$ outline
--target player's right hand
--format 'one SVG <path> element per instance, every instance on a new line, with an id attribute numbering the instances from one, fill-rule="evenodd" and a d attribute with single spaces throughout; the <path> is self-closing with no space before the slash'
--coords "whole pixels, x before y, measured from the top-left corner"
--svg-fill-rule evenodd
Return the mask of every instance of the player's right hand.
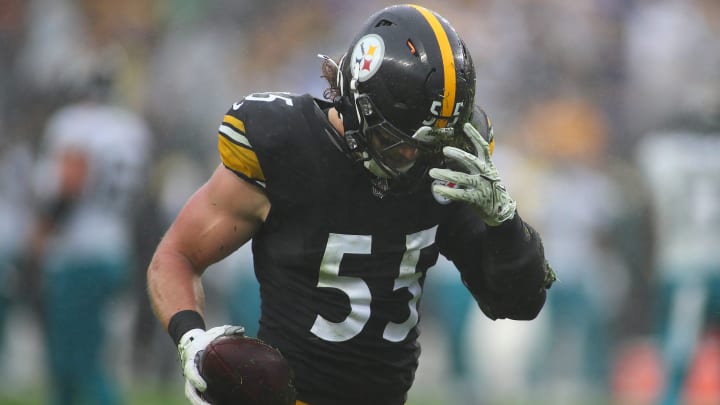
<path id="1" fill-rule="evenodd" d="M 446 182 L 445 184 L 434 184 L 431 189 L 437 194 L 450 200 L 466 202 L 475 208 L 485 223 L 491 226 L 497 226 L 514 217 L 516 209 L 516 202 L 509 195 L 492 160 L 489 143 L 471 123 L 465 123 L 463 129 L 477 152 L 473 154 L 452 146 L 445 146 L 442 153 L 462 169 L 456 170 L 445 168 L 434 168 L 429 171 L 429 175 L 434 179 Z M 449 187 L 447 183 L 453 183 L 460 187 Z"/>
<path id="2" fill-rule="evenodd" d="M 178 349 L 185 379 L 185 394 L 188 400 L 194 405 L 211 405 L 200 397 L 200 392 L 204 392 L 207 388 L 207 384 L 202 377 L 198 368 L 198 355 L 207 347 L 209 343 L 218 338 L 223 336 L 244 335 L 244 328 L 241 326 L 224 325 L 212 328 L 206 331 L 201 329 L 191 329 L 182 336 L 178 345 Z"/>

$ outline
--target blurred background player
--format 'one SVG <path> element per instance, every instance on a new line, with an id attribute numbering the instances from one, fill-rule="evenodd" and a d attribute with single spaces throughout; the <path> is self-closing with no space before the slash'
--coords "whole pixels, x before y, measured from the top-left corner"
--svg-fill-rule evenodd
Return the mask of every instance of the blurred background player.
<path id="1" fill-rule="evenodd" d="M 679 132 L 652 133 L 638 145 L 637 159 L 651 191 L 653 214 L 655 218 L 655 264 L 658 296 L 657 327 L 659 349 L 665 370 L 664 385 L 659 404 L 668 405 L 684 403 L 688 379 L 700 342 L 720 325 L 720 235 L 717 231 L 720 226 L 720 160 L 716 157 L 720 148 L 720 135 L 685 131 Z M 716 392 L 720 376 L 716 375 Z"/>
<path id="2" fill-rule="evenodd" d="M 108 59 L 91 68 L 88 81 L 76 89 L 78 100 L 62 107 L 49 118 L 43 137 L 37 176 L 38 211 L 29 254 L 36 261 L 33 266 L 38 272 L 41 317 L 46 340 L 49 369 L 51 403 L 58 405 L 85 404 L 121 404 L 120 391 L 112 374 L 116 370 L 107 363 L 107 330 L 112 321 L 106 316 L 110 305 L 129 280 L 134 266 L 131 233 L 133 208 L 143 180 L 143 173 L 150 147 L 149 130 L 145 122 L 135 114 L 112 104 L 113 66 Z"/>
<path id="3" fill-rule="evenodd" d="M 649 202 L 653 228 L 652 237 L 651 272 L 647 279 L 655 294 L 646 312 L 654 314 L 653 337 L 663 369 L 662 382 L 657 403 L 665 405 L 683 403 L 718 403 L 720 399 L 720 379 L 713 371 L 705 394 L 712 393 L 709 398 L 698 398 L 699 391 L 693 387 L 695 373 L 701 371 L 696 360 L 700 357 L 711 358 L 702 343 L 717 322 L 720 266 L 719 246 L 720 200 L 720 177 L 717 154 L 720 149 L 720 88 L 717 84 L 720 77 L 720 48 L 707 45 L 720 39 L 720 3 L 712 0 L 697 0 L 691 1 L 666 0 L 639 2 L 627 16 L 625 56 L 627 83 L 623 90 L 627 130 L 639 140 L 630 157 L 634 160 L 649 191 Z"/>
<path id="4" fill-rule="evenodd" d="M 516 180 L 538 193 L 542 190 L 545 197 L 528 204 L 529 213 L 543 233 L 547 253 L 561 277 L 548 301 L 548 311 L 544 315 L 549 322 L 542 344 L 538 346 L 532 378 L 538 390 L 542 387 L 552 387 L 550 399 L 578 401 L 600 396 L 606 391 L 611 363 L 612 321 L 621 309 L 621 303 L 628 286 L 626 266 L 619 254 L 613 235 L 619 218 L 627 209 L 620 194 L 620 189 L 608 168 L 613 162 L 606 155 L 608 137 L 607 123 L 595 104 L 583 97 L 559 93 L 532 107 L 525 116 L 521 135 L 530 149 L 527 156 L 531 162 Z"/>

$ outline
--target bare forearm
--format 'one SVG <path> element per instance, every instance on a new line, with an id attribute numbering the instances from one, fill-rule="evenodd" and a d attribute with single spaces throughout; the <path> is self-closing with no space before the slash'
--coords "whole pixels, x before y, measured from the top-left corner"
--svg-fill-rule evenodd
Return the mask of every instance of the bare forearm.
<path id="1" fill-rule="evenodd" d="M 200 274 L 184 256 L 174 253 L 168 252 L 161 243 L 148 269 L 147 278 L 148 290 L 154 313 L 163 326 L 167 328 L 170 318 L 176 313 L 182 310 L 192 310 L 202 313 L 204 308 L 204 292 L 200 278 Z"/>

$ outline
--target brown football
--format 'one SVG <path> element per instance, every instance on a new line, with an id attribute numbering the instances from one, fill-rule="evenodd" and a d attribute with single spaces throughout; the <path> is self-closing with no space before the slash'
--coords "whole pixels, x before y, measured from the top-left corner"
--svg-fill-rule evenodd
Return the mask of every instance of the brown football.
<path id="1" fill-rule="evenodd" d="M 202 398 L 214 405 L 291 405 L 295 403 L 295 394 L 292 370 L 286 360 L 278 350 L 258 339 L 238 335 L 221 337 L 215 340 L 200 354 L 199 371 L 207 383 L 207 390 L 202 394 Z"/>

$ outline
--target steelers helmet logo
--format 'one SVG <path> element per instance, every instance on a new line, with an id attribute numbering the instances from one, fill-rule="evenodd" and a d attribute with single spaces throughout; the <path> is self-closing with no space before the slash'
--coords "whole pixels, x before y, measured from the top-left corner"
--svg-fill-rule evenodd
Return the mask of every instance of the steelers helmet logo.
<path id="1" fill-rule="evenodd" d="M 385 51 L 385 47 L 383 39 L 378 34 L 369 34 L 362 37 L 356 44 L 353 50 L 351 62 L 354 64 L 354 74 L 357 74 L 357 78 L 359 82 L 363 82 L 371 78 L 379 69 L 382 63 Z"/>

